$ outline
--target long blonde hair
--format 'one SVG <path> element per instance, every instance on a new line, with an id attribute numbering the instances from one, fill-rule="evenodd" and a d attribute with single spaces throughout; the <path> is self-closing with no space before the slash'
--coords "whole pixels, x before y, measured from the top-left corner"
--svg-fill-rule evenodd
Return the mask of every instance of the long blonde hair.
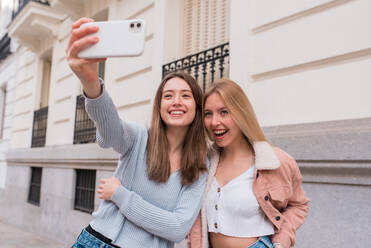
<path id="1" fill-rule="evenodd" d="M 252 106 L 246 95 L 238 84 L 233 81 L 228 79 L 223 78 L 214 82 L 204 95 L 202 105 L 204 109 L 207 98 L 211 95 L 215 93 L 219 94 L 233 118 L 251 147 L 257 141 L 267 141 L 267 140 L 259 124 L 256 116 Z"/>
<path id="2" fill-rule="evenodd" d="M 170 175 L 169 144 L 166 135 L 166 125 L 163 121 L 160 114 L 162 93 L 165 85 L 169 80 L 176 77 L 184 80 L 190 86 L 196 105 L 196 109 L 195 118 L 188 128 L 187 134 L 183 144 L 182 154 L 180 170 L 182 177 L 182 184 L 190 184 L 198 179 L 200 173 L 206 170 L 206 137 L 203 130 L 202 115 L 202 91 L 194 78 L 188 74 L 182 71 L 170 73 L 165 76 L 157 90 L 154 101 L 151 125 L 149 131 L 149 136 L 147 146 L 147 172 L 149 179 L 162 183 L 167 181 Z"/>

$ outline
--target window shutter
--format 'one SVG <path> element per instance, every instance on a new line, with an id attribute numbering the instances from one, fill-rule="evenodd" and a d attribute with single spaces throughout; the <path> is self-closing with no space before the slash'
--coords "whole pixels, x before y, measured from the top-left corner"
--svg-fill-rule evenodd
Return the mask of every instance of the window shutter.
<path id="1" fill-rule="evenodd" d="M 229 8 L 230 0 L 184 0 L 184 55 L 192 54 L 218 45 L 227 42 L 229 39 Z"/>

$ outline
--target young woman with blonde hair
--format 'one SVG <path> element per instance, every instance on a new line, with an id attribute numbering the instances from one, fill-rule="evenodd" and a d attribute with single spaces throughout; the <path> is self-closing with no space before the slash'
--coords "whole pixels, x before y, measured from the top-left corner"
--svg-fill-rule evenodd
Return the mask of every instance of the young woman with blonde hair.
<path id="1" fill-rule="evenodd" d="M 99 59 L 81 59 L 76 56 L 82 48 L 98 42 L 97 37 L 85 35 L 97 32 L 98 27 L 81 27 L 82 23 L 93 22 L 88 18 L 83 18 L 73 24 L 67 51 L 67 57 L 70 67 L 79 79 L 84 90 L 86 109 L 97 128 L 97 143 L 104 148 L 112 148 L 120 154 L 118 165 L 113 177 L 102 180 L 98 188 L 99 198 L 104 199 L 97 211 L 92 214 L 94 218 L 87 227 L 83 229 L 73 247 L 78 248 L 118 247 L 141 248 L 145 247 L 156 248 L 169 248 L 174 246 L 174 242 L 179 242 L 185 238 L 195 219 L 200 209 L 207 176 L 206 169 L 206 142 L 202 122 L 202 92 L 194 78 L 184 72 L 177 72 L 166 75 L 158 88 L 154 101 L 151 126 L 148 131 L 143 125 L 121 120 L 114 105 L 103 84 L 98 77 L 98 65 Z"/>
<path id="2" fill-rule="evenodd" d="M 295 232 L 303 223 L 307 214 L 309 201 L 302 188 L 302 177 L 298 166 L 292 157 L 280 149 L 268 143 L 259 125 L 251 104 L 241 88 L 233 81 L 226 79 L 221 79 L 213 84 L 204 95 L 203 104 L 204 123 L 209 137 L 214 143 L 211 151 L 209 176 L 200 217 L 195 223 L 189 235 L 189 247 L 209 248 L 209 243 L 214 248 L 224 248 L 228 247 L 239 248 L 288 248 L 295 245 Z"/>

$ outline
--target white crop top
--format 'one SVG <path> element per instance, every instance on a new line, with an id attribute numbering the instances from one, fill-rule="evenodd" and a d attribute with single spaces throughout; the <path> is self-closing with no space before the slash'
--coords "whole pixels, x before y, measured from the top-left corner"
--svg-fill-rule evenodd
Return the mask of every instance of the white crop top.
<path id="1" fill-rule="evenodd" d="M 269 221 L 260 207 L 253 192 L 254 168 L 256 167 L 252 166 L 250 168 L 240 175 L 230 181 L 222 187 L 220 187 L 215 177 L 213 178 L 209 192 L 207 193 L 206 204 L 207 207 L 206 212 L 208 227 L 208 231 L 222 234 L 234 237 L 257 237 L 274 234 L 274 225 Z"/>

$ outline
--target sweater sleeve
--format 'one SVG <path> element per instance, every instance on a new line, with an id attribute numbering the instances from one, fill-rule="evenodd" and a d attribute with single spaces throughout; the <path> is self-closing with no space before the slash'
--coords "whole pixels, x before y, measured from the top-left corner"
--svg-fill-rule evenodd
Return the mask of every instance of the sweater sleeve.
<path id="1" fill-rule="evenodd" d="M 186 237 L 199 212 L 204 192 L 207 175 L 207 173 L 203 173 L 198 180 L 191 185 L 186 185 L 179 198 L 176 207 L 171 211 L 165 210 L 156 206 L 145 200 L 139 195 L 133 191 L 130 191 L 123 186 L 121 186 L 113 193 L 112 200 L 119 208 L 121 213 L 129 220 L 149 232 L 153 234 L 174 242 L 180 242 Z"/>
<path id="2" fill-rule="evenodd" d="M 130 150 L 134 142 L 136 135 L 136 130 L 134 126 L 127 123 L 121 120 L 118 115 L 117 110 L 112 100 L 106 91 L 103 82 L 102 85 L 102 92 L 100 96 L 94 99 L 88 98 L 84 93 L 85 99 L 85 104 L 86 110 L 89 116 L 94 122 L 97 129 L 97 133 L 96 136 L 98 145 L 104 148 L 113 148 L 117 152 L 124 155 Z"/>

